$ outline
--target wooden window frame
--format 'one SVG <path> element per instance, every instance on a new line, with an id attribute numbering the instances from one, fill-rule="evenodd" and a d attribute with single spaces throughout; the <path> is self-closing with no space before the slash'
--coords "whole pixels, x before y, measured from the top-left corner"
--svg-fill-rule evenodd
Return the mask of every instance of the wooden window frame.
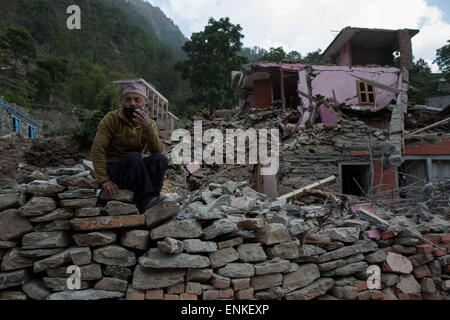
<path id="1" fill-rule="evenodd" d="M 358 96 L 359 104 L 362 105 L 375 105 L 376 98 L 376 94 L 375 87 L 363 81 L 357 79 L 356 83 Z M 373 101 L 370 101 L 369 97 L 371 93 L 372 95 L 373 93 Z M 361 84 L 363 84 L 365 89 L 363 92 L 361 89 Z M 367 101 L 363 102 L 363 95 L 365 96 L 366 100 Z M 373 88 L 371 89 L 373 90 L 369 90 L 369 87 Z"/>

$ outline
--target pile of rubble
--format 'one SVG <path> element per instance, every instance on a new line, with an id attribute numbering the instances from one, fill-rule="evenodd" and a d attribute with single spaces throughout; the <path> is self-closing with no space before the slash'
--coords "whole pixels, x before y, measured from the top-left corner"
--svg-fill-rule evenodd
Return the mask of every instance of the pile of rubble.
<path id="1" fill-rule="evenodd" d="M 407 219 L 375 206 L 345 202 L 343 197 L 330 191 L 316 190 L 333 198 L 327 204 L 303 206 L 288 203 L 289 196 L 274 200 L 253 190 L 247 181 L 219 183 L 213 182 L 184 198 L 168 193 L 167 199 L 140 215 L 132 201 L 133 195 L 123 189 L 119 197 L 112 199 L 103 207 L 97 207 L 98 183 L 83 166 L 48 171 L 44 174 L 36 172 L 26 178 L 27 182 L 19 185 L 10 180 L 2 180 L 0 199 L 0 299 L 34 299 L 38 300 L 155 299 L 197 300 L 238 299 L 332 300 L 336 299 L 379 300 L 449 299 L 450 280 L 449 257 L 450 232 L 448 228 L 419 232 Z M 81 273 L 80 289 L 68 290 L 71 274 L 66 272 L 71 265 L 79 266 Z M 368 270 L 374 266 L 381 268 L 380 286 L 374 290 Z"/>

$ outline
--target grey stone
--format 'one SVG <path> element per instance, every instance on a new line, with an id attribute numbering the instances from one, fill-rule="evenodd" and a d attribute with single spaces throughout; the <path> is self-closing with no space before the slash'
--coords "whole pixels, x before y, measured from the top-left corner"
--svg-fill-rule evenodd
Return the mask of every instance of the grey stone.
<path id="1" fill-rule="evenodd" d="M 90 264 L 92 260 L 92 253 L 90 248 L 88 247 L 76 247 L 70 249 L 70 254 L 72 262 L 76 265 L 80 266 Z"/>
<path id="2" fill-rule="evenodd" d="M 31 231 L 32 231 L 33 227 L 27 219 L 20 216 L 18 211 L 14 209 L 11 209 L 0 212 L 0 240 L 7 241 L 18 238 Z"/>
<path id="3" fill-rule="evenodd" d="M 121 202 L 117 201 L 111 201 L 107 203 L 107 204 L 103 209 L 108 215 L 113 216 L 119 216 L 137 214 L 138 212 L 137 207 L 134 205 Z"/>
<path id="4" fill-rule="evenodd" d="M 252 264 L 244 263 L 230 263 L 225 266 L 219 269 L 218 272 L 219 275 L 230 278 L 244 278 L 253 277 L 255 273 L 254 268 Z"/>
<path id="5" fill-rule="evenodd" d="M 251 279 L 251 286 L 255 291 L 260 290 L 268 289 L 273 287 L 280 286 L 283 282 L 283 278 L 282 274 L 278 273 L 274 273 L 276 274 L 269 274 L 256 276 L 252 278 Z"/>
<path id="6" fill-rule="evenodd" d="M 183 253 L 175 255 L 172 255 L 161 252 L 158 248 L 153 248 L 139 258 L 139 263 L 142 267 L 149 268 L 159 269 L 166 268 L 204 268 L 210 266 L 210 262 L 208 257 L 197 255 L 191 255 Z"/>
<path id="7" fill-rule="evenodd" d="M 93 247 L 102 246 L 114 243 L 116 240 L 117 236 L 115 232 L 110 231 L 106 231 L 104 232 L 94 232 L 83 234 L 75 234 L 73 237 L 77 246 L 83 247 L 86 246 Z"/>
<path id="8" fill-rule="evenodd" d="M 386 260 L 386 254 L 381 250 L 376 251 L 376 252 L 366 255 L 364 260 L 368 262 L 369 264 L 373 264 L 380 263 Z"/>
<path id="9" fill-rule="evenodd" d="M 239 255 L 239 259 L 244 262 L 259 262 L 267 260 L 267 256 L 261 244 L 243 244 L 239 245 L 237 250 Z"/>
<path id="10" fill-rule="evenodd" d="M 54 232 L 37 232 L 29 233 L 23 236 L 22 241 L 22 249 L 35 249 L 60 248 L 67 247 L 73 243 L 71 233 L 67 231 L 56 231 Z"/>
<path id="11" fill-rule="evenodd" d="M 8 249 L 13 248 L 17 246 L 17 242 L 11 241 L 0 241 L 0 249 Z"/>
<path id="12" fill-rule="evenodd" d="M 297 223 L 291 226 L 290 226 L 289 230 L 292 235 L 297 236 L 301 235 L 311 230 L 313 227 L 312 223 L 308 222 L 305 222 L 301 223 Z"/>
<path id="13" fill-rule="evenodd" d="M 108 197 L 105 193 L 101 193 L 99 197 L 103 200 L 108 201 L 114 200 L 126 203 L 133 203 L 134 198 L 134 194 L 132 191 L 124 189 L 120 189 L 118 194 L 117 194 L 112 197 Z"/>
<path id="14" fill-rule="evenodd" d="M 46 197 L 34 197 L 24 205 L 19 210 L 20 215 L 25 217 L 40 216 L 41 216 L 52 211 L 56 209 L 56 203 L 52 198 Z"/>
<path id="15" fill-rule="evenodd" d="M 345 260 L 341 259 L 337 260 L 323 263 L 318 265 L 320 271 L 327 271 L 335 269 L 346 265 L 347 263 Z"/>
<path id="16" fill-rule="evenodd" d="M 94 208 L 79 208 L 75 210 L 75 217 L 95 217 L 100 215 L 101 213 L 101 208 L 97 207 L 92 207 Z"/>
<path id="17" fill-rule="evenodd" d="M 114 266 L 106 266 L 104 273 L 107 276 L 117 278 L 124 280 L 126 280 L 133 275 L 130 269 L 122 267 Z"/>
<path id="18" fill-rule="evenodd" d="M 53 278 L 45 277 L 41 280 L 43 280 L 43 285 L 48 289 L 55 292 L 67 291 L 69 290 L 67 284 L 67 278 Z M 78 290 L 83 290 L 89 288 L 89 282 L 85 281 L 80 281 L 80 289 Z"/>
<path id="19" fill-rule="evenodd" d="M 223 249 L 229 247 L 231 247 L 239 245 L 243 243 L 243 238 L 241 237 L 236 237 L 236 238 L 224 241 L 218 242 L 217 245 L 218 249 Z"/>
<path id="20" fill-rule="evenodd" d="M 73 176 L 61 176 L 56 179 L 57 183 L 60 185 L 65 186 L 71 188 L 92 189 L 97 189 L 99 188 L 99 184 L 97 180 L 92 178 L 87 177 Z"/>
<path id="21" fill-rule="evenodd" d="M 208 242 L 202 241 L 198 239 L 185 239 L 187 240 L 183 240 L 184 246 L 184 251 L 188 253 L 209 253 L 217 251 L 217 244 L 214 242 Z"/>
<path id="22" fill-rule="evenodd" d="M 122 292 L 126 292 L 128 284 L 129 283 L 125 280 L 118 279 L 114 278 L 102 278 L 100 281 L 95 284 L 94 288 L 98 290 L 115 291 Z"/>
<path id="23" fill-rule="evenodd" d="M 32 194 L 36 196 L 54 196 L 63 191 L 66 189 L 65 187 L 53 182 L 44 180 L 36 180 L 27 184 L 27 191 Z"/>
<path id="24" fill-rule="evenodd" d="M 217 251 L 210 253 L 209 252 L 209 257 L 212 269 L 213 268 L 218 268 L 230 263 L 239 259 L 239 254 L 234 248 L 230 247 L 229 248 L 221 249 Z"/>
<path id="25" fill-rule="evenodd" d="M 160 251 L 164 253 L 171 254 L 178 254 L 182 252 L 184 248 L 184 243 L 181 241 L 171 238 L 166 238 L 162 241 L 158 241 L 157 245 Z"/>
<path id="26" fill-rule="evenodd" d="M 291 292 L 285 295 L 286 300 L 310 300 L 323 295 L 329 290 L 333 287 L 334 283 L 333 279 L 329 278 L 322 278 L 312 283 L 310 286 L 309 286 L 293 292 Z"/>
<path id="27" fill-rule="evenodd" d="M 82 208 L 90 208 L 95 207 L 95 206 L 97 202 L 97 198 L 90 198 L 88 199 L 68 199 L 60 200 L 60 206 L 64 208 L 75 208 L 73 209 Z"/>
<path id="28" fill-rule="evenodd" d="M 355 263 L 349 264 L 330 271 L 323 272 L 322 275 L 326 277 L 333 276 L 346 276 L 360 272 L 366 272 L 367 269 L 369 265 L 365 262 L 357 262 Z"/>
<path id="29" fill-rule="evenodd" d="M 76 199 L 87 199 L 96 198 L 96 190 L 92 189 L 77 189 L 75 190 L 71 190 L 61 193 L 58 194 L 58 198 L 61 200 Z"/>
<path id="30" fill-rule="evenodd" d="M 182 239 L 197 238 L 201 237 L 203 235 L 203 231 L 201 225 L 197 221 L 193 220 L 174 220 L 152 230 L 150 236 L 154 240 L 169 237 Z"/>
<path id="31" fill-rule="evenodd" d="M 174 219 L 181 220 L 191 220 L 206 221 L 217 220 L 227 218 L 227 214 L 223 212 L 218 212 L 206 213 L 200 212 L 197 212 L 193 213 L 178 213 L 174 218 Z"/>
<path id="32" fill-rule="evenodd" d="M 0 273 L 0 290 L 6 289 L 12 287 L 20 286 L 26 283 L 31 279 L 31 275 L 28 269 L 22 269 L 20 270 L 8 272 Z"/>
<path id="33" fill-rule="evenodd" d="M 36 261 L 33 266 L 33 270 L 35 274 L 40 272 L 49 270 L 53 268 L 56 268 L 62 265 L 71 261 L 70 250 L 71 249 L 68 249 L 44 259 Z"/>
<path id="34" fill-rule="evenodd" d="M 406 237 L 398 237 L 394 239 L 394 244 L 406 246 L 415 246 L 421 244 L 421 240 L 417 239 L 418 238 Z"/>
<path id="35" fill-rule="evenodd" d="M 19 248 L 12 248 L 4 255 L 3 260 L 1 264 L 1 270 L 4 271 L 9 271 L 31 267 L 36 259 L 33 258 L 25 257 L 21 254 L 22 250 Z"/>
<path id="36" fill-rule="evenodd" d="M 345 246 L 345 244 L 341 242 L 333 242 L 329 244 L 324 247 L 327 251 L 333 251 L 341 248 Z"/>
<path id="37" fill-rule="evenodd" d="M 267 224 L 261 229 L 257 230 L 256 235 L 256 240 L 265 244 L 266 245 L 271 245 L 290 241 L 291 237 L 288 230 L 284 225 L 280 224 Z"/>
<path id="38" fill-rule="evenodd" d="M 72 168 L 61 168 L 49 170 L 47 173 L 47 175 L 52 176 L 57 176 L 55 177 L 64 176 L 70 176 L 78 174 L 85 171 L 85 169 L 84 168 L 74 167 Z"/>
<path id="39" fill-rule="evenodd" d="M 286 226 L 287 226 L 290 220 L 290 219 L 287 215 L 279 213 L 265 221 L 267 222 L 265 223 L 272 224 L 270 223 L 282 224 Z"/>
<path id="40" fill-rule="evenodd" d="M 392 249 L 394 253 L 397 253 L 403 255 L 412 255 L 416 254 L 417 250 L 415 247 L 408 247 L 400 245 L 392 245 Z"/>
<path id="41" fill-rule="evenodd" d="M 46 232 L 59 231 L 70 230 L 71 228 L 70 224 L 68 220 L 55 220 L 57 221 L 43 222 L 37 225 L 34 229 L 35 232 Z"/>
<path id="42" fill-rule="evenodd" d="M 320 277 L 319 267 L 315 264 L 306 264 L 300 266 L 298 270 L 292 273 L 286 274 L 285 273 L 282 286 L 285 292 L 290 292 L 300 288 L 306 287 L 307 286 Z"/>
<path id="43" fill-rule="evenodd" d="M 434 260 L 434 256 L 432 253 L 429 253 L 425 254 L 418 254 L 411 256 L 410 255 L 407 259 L 412 263 L 413 267 L 418 267 L 422 265 L 426 264 L 433 261 Z M 439 257 L 438 260 L 442 259 L 444 257 Z"/>
<path id="44" fill-rule="evenodd" d="M 351 256 L 343 259 L 345 260 L 344 261 L 348 264 L 349 264 L 361 261 L 365 260 L 364 259 L 364 255 L 362 254 L 359 254 Z"/>
<path id="45" fill-rule="evenodd" d="M 169 219 L 177 215 L 180 210 L 180 206 L 177 202 L 173 201 L 163 201 L 148 209 L 144 213 L 147 227 L 153 227 L 168 220 Z"/>
<path id="46" fill-rule="evenodd" d="M 40 180 L 47 181 L 48 179 L 48 177 L 46 175 L 39 171 L 33 171 L 32 173 L 27 175 L 24 177 L 23 178 L 23 182 L 27 184 L 31 182 L 36 180 Z"/>
<path id="47" fill-rule="evenodd" d="M 355 277 L 351 276 L 348 276 L 344 277 L 339 277 L 334 279 L 335 281 L 334 285 L 340 287 L 348 286 L 353 284 L 353 283 L 358 280 Z"/>
<path id="48" fill-rule="evenodd" d="M 399 282 L 400 279 L 398 275 L 397 274 L 389 273 L 382 273 L 381 276 L 381 283 L 388 287 L 391 287 L 395 285 Z"/>
<path id="49" fill-rule="evenodd" d="M 338 226 L 343 227 L 355 227 L 359 229 L 359 232 L 362 232 L 366 230 L 370 227 L 370 222 L 362 220 L 358 220 L 354 219 L 356 220 L 345 220 L 341 222 L 343 223 L 338 223 Z"/>
<path id="50" fill-rule="evenodd" d="M 339 287 L 336 286 L 331 289 L 330 293 L 335 297 L 339 299 L 348 300 L 354 300 L 358 297 L 358 293 L 357 288 L 353 286 L 349 286 Z"/>
<path id="51" fill-rule="evenodd" d="M 42 216 L 31 218 L 30 221 L 36 223 L 49 222 L 57 220 L 62 220 L 67 219 L 72 217 L 73 215 L 72 211 L 62 208 L 58 208 Z"/>
<path id="52" fill-rule="evenodd" d="M 10 300 L 23 301 L 28 299 L 28 298 L 23 292 L 19 291 L 0 291 L 0 300 Z"/>
<path id="53" fill-rule="evenodd" d="M 0 194 L 0 211 L 18 207 L 19 203 L 19 193 L 7 193 L 3 194 Z"/>
<path id="54" fill-rule="evenodd" d="M 237 225 L 233 222 L 229 220 L 225 219 L 221 219 L 216 221 L 211 225 L 203 230 L 204 234 L 204 239 L 209 240 L 221 235 L 233 232 L 238 231 Z"/>
<path id="55" fill-rule="evenodd" d="M 132 285 L 134 289 L 138 290 L 142 290 L 157 289 L 164 288 L 173 285 L 179 284 L 184 282 L 186 271 L 183 269 L 173 270 L 161 269 L 163 270 L 154 269 L 150 269 L 144 268 L 139 265 L 137 265 L 134 272 Z"/>
<path id="56" fill-rule="evenodd" d="M 145 230 L 133 230 L 123 234 L 121 238 L 121 242 L 122 246 L 139 250 L 148 250 L 150 241 L 150 232 Z"/>
<path id="57" fill-rule="evenodd" d="M 289 270 L 291 266 L 291 264 L 288 260 L 275 259 L 267 261 L 257 264 L 254 265 L 255 273 L 255 275 L 262 275 L 274 273 L 281 273 L 285 272 Z"/>
<path id="58" fill-rule="evenodd" d="M 284 297 L 284 291 L 281 287 L 277 286 L 263 291 L 254 292 L 254 298 L 257 300 L 278 300 Z"/>
<path id="59" fill-rule="evenodd" d="M 350 227 L 348 228 L 337 228 L 331 229 L 327 232 L 329 236 L 332 241 L 338 241 L 346 243 L 352 243 L 358 241 L 359 237 L 359 229 Z"/>
<path id="60" fill-rule="evenodd" d="M 200 283 L 192 282 L 187 282 L 185 288 L 185 292 L 189 294 L 202 295 L 203 291 L 202 287 Z"/>
<path id="61" fill-rule="evenodd" d="M 188 268 L 187 270 L 186 277 L 186 281 L 191 281 L 204 282 L 209 281 L 212 277 L 213 273 L 213 269 L 209 268 L 200 269 Z"/>
<path id="62" fill-rule="evenodd" d="M 275 245 L 272 247 L 268 247 L 267 250 L 267 254 L 269 258 L 273 258 L 278 257 L 282 259 L 295 259 L 299 257 L 300 256 L 299 249 L 299 242 L 297 241 L 289 241 L 291 242 L 287 242 Z"/>
<path id="63" fill-rule="evenodd" d="M 230 287 L 231 280 L 229 279 L 231 278 L 224 277 L 214 274 L 213 273 L 211 284 L 212 282 L 213 287 L 219 289 L 226 289 Z"/>
<path id="64" fill-rule="evenodd" d="M 66 291 L 62 292 L 54 293 L 47 297 L 47 300 L 94 300 L 113 299 L 120 298 L 124 296 L 124 292 L 119 292 L 102 290 L 88 289 L 87 290 L 73 291 Z"/>
<path id="65" fill-rule="evenodd" d="M 441 263 L 437 260 L 434 260 L 428 264 L 429 270 L 430 268 L 431 276 L 434 278 L 440 278 L 442 273 Z"/>
<path id="66" fill-rule="evenodd" d="M 304 244 L 300 246 L 298 250 L 299 252 L 299 257 L 301 258 L 306 257 L 310 257 L 323 254 L 326 253 L 326 250 L 316 246 L 305 244 Z"/>
<path id="67" fill-rule="evenodd" d="M 86 265 L 80 266 L 81 280 L 88 281 L 97 280 L 102 278 L 102 273 L 101 268 L 99 264 L 88 264 L 90 265 Z"/>
<path id="68" fill-rule="evenodd" d="M 103 264 L 108 265 L 113 265 L 117 266 L 126 267 L 132 266 L 136 264 L 136 256 L 133 252 L 126 249 L 122 247 L 115 245 L 109 245 L 104 247 L 93 250 L 93 261 Z"/>
<path id="69" fill-rule="evenodd" d="M 45 300 L 51 293 L 43 284 L 41 280 L 34 279 L 27 283 L 22 286 L 22 290 L 27 294 L 27 296 L 34 300 Z"/>
<path id="70" fill-rule="evenodd" d="M 360 240 L 355 244 L 351 246 L 344 247 L 340 249 L 322 254 L 319 259 L 319 263 L 327 262 L 333 260 L 344 258 L 355 254 L 373 252 L 378 250 L 377 244 L 371 240 Z"/>

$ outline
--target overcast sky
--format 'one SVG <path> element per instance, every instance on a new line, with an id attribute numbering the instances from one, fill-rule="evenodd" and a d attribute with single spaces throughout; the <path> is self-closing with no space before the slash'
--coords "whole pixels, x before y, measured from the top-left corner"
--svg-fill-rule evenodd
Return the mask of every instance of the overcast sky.
<path id="1" fill-rule="evenodd" d="M 410 28 L 419 29 L 420 33 L 413 38 L 413 53 L 416 59 L 423 58 L 431 64 L 435 57 L 436 49 L 445 45 L 450 36 L 450 0 L 344 0 L 340 1 L 332 0 L 146 0 L 153 5 L 161 8 L 169 18 L 170 17 L 188 39 L 193 32 L 202 31 L 207 23 L 210 16 L 216 19 L 229 16 L 232 23 L 241 25 L 244 37 L 243 42 L 246 47 L 258 46 L 266 49 L 281 46 L 287 51 L 295 50 L 304 55 L 319 48 L 324 51 L 341 29 L 347 26 L 358 27 L 394 29 Z M 439 72 L 438 66 L 432 65 L 433 72 Z"/>

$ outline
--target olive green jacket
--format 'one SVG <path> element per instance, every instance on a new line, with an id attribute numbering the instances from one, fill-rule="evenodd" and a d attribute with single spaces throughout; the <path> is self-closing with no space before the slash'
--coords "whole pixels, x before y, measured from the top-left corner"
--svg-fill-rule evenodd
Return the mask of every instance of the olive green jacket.
<path id="1" fill-rule="evenodd" d="M 98 125 L 98 129 L 91 149 L 91 158 L 94 166 L 95 174 L 100 184 L 110 180 L 107 171 L 107 165 L 116 162 L 130 152 L 138 152 L 142 154 L 146 146 L 151 153 L 162 153 L 162 144 L 159 138 L 158 132 L 155 121 L 150 118 L 150 125 L 147 129 L 139 125 L 135 126 L 127 120 L 121 109 L 107 113 Z"/>

